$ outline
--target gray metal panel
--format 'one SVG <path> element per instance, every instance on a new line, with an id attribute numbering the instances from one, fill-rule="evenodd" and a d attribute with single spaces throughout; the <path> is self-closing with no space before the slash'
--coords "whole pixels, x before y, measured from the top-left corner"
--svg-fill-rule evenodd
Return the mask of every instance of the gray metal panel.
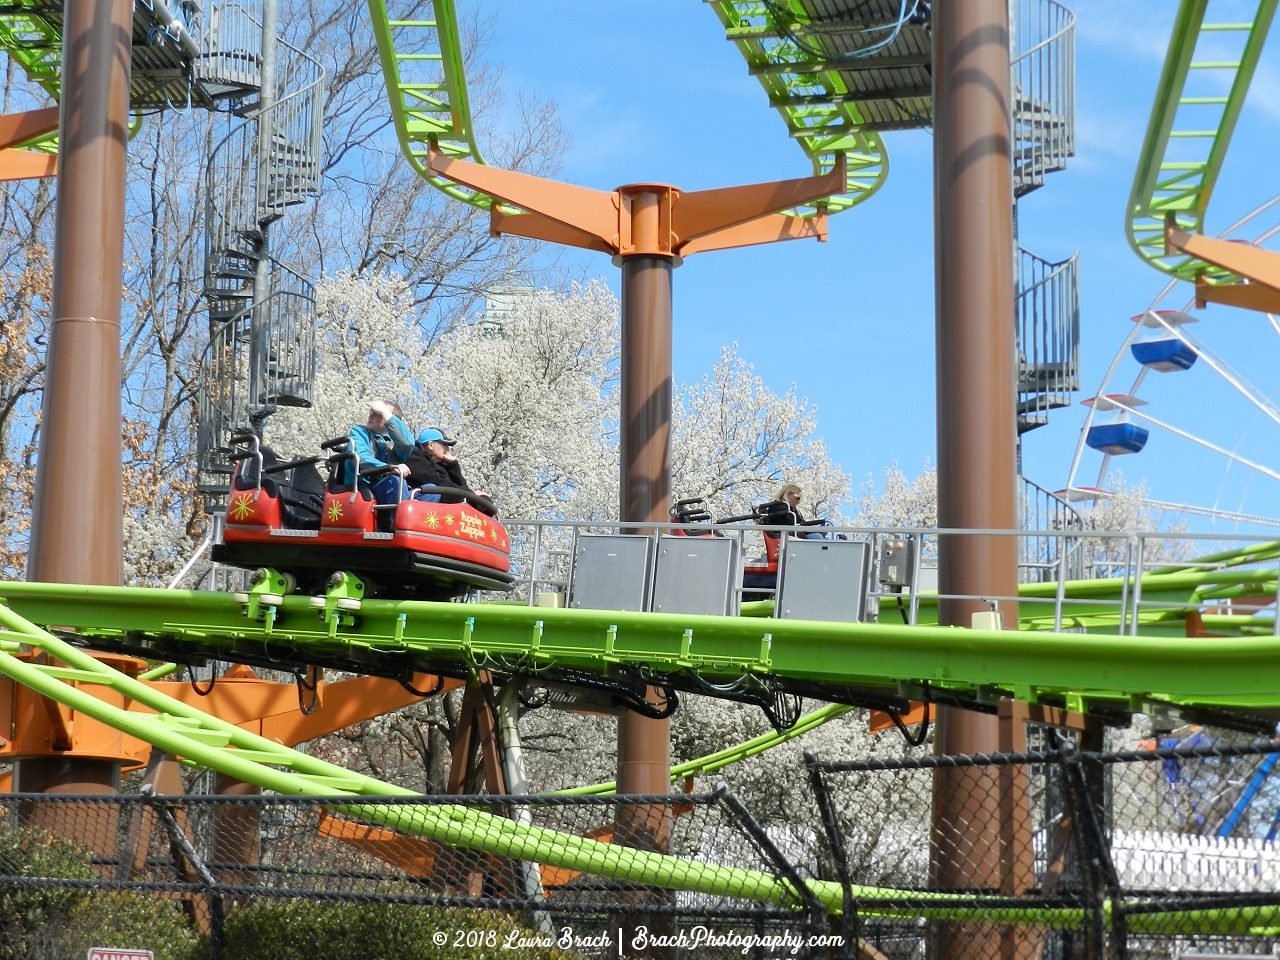
<path id="1" fill-rule="evenodd" d="M 779 618 L 827 621 L 855 622 L 861 619 L 865 607 L 866 579 L 870 558 L 870 544 L 866 542 L 818 539 L 794 539 L 787 537 L 782 553 L 778 582 L 778 600 L 774 615 Z"/>
<path id="2" fill-rule="evenodd" d="M 573 571 L 570 604 L 572 608 L 643 612 L 647 611 L 653 538 L 647 536 L 618 534 L 614 535 L 582 535 L 578 539 Z"/>
<path id="3" fill-rule="evenodd" d="M 736 587 L 739 577 L 739 543 L 737 538 L 664 536 L 659 539 L 655 569 L 652 611 L 661 613 L 720 615 L 736 615 Z"/>

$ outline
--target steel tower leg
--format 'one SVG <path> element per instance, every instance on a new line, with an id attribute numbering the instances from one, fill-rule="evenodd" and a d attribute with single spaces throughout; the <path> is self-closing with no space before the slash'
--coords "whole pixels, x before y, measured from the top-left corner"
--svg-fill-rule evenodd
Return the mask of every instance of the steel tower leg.
<path id="1" fill-rule="evenodd" d="M 938 0 L 933 4 L 935 253 L 938 482 L 938 525 L 943 528 L 1016 529 L 1016 397 L 1010 103 L 1009 14 L 1007 0 Z M 995 776 L 979 768 L 940 773 L 935 782 L 933 872 L 937 885 L 999 888 L 999 821 L 993 799 L 999 794 Z M 1014 537 L 940 537 L 939 550 L 939 593 L 981 596 L 1016 596 L 1017 556 Z M 993 752 L 999 745 L 999 721 L 993 716 L 941 707 L 935 742 L 938 753 Z M 984 926 L 947 924 L 940 929 L 939 955 L 955 959 L 999 953 L 999 931 Z M 981 600 L 941 600 L 939 622 L 968 628 L 972 613 L 988 609 Z M 1001 603 L 1005 623 L 1017 627 L 1017 604 Z"/>
<path id="2" fill-rule="evenodd" d="M 32 580 L 114 585 L 122 582 L 120 323 L 132 15 L 130 0 L 66 0 L 52 305 L 28 578 Z"/>
<path id="3" fill-rule="evenodd" d="M 622 258 L 621 437 L 620 518 L 625 521 L 665 522 L 669 519 L 672 368 L 672 257 L 637 255 Z M 618 746 L 618 792 L 623 793 L 658 794 L 669 791 L 669 720 L 652 720 L 629 711 L 620 719 Z"/>
<path id="4" fill-rule="evenodd" d="M 112 585 L 122 584 L 122 527 L 120 325 L 132 21 L 131 0 L 66 0 L 64 11 L 62 98 L 60 103 L 57 202 L 51 314 L 28 572 L 30 580 Z M 14 782 L 42 792 L 71 789 L 114 792 L 118 785 L 118 767 L 112 762 L 81 758 L 18 760 Z M 77 830 L 73 815 L 61 832 Z"/>

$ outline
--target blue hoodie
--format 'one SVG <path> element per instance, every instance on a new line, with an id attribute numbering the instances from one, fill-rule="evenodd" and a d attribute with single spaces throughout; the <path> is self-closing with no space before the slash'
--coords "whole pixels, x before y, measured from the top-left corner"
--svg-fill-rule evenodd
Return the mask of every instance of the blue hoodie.
<path id="1" fill-rule="evenodd" d="M 363 424 L 354 424 L 348 435 L 352 442 L 351 448 L 358 458 L 361 469 L 404 463 L 414 446 L 414 438 L 408 427 L 399 417 L 394 416 L 384 424 L 383 433 L 375 433 Z M 350 461 L 344 469 L 344 483 L 350 483 L 352 475 Z"/>

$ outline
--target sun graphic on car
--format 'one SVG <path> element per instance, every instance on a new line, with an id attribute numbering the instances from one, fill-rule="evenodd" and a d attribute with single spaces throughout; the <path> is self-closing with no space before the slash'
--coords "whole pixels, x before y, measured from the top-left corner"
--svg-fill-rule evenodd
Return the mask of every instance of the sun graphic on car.
<path id="1" fill-rule="evenodd" d="M 336 500 L 331 500 L 328 507 L 328 518 L 331 522 L 341 519 L 343 515 L 343 511 L 340 502 Z"/>
<path id="2" fill-rule="evenodd" d="M 424 519 L 426 526 L 432 529 L 436 529 L 439 525 L 439 521 L 435 511 L 426 512 Z"/>
<path id="3" fill-rule="evenodd" d="M 250 517 L 254 514 L 253 498 L 250 494 L 246 493 L 235 498 L 232 503 L 231 512 L 232 519 L 236 521 L 240 521 Z"/>

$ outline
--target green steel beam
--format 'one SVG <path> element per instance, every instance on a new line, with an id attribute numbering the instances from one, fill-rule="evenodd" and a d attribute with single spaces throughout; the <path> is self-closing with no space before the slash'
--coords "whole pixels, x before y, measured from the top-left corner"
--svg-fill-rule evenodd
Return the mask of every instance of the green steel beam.
<path id="1" fill-rule="evenodd" d="M 1210 0 L 1182 0 L 1178 10 L 1129 200 L 1126 219 L 1129 244 L 1144 261 L 1161 271 L 1182 280 L 1195 281 L 1199 276 L 1214 284 L 1237 282 L 1240 278 L 1182 253 L 1165 256 L 1164 235 L 1166 217 L 1173 216 L 1181 230 L 1202 234 L 1209 203 L 1277 7 L 1277 0 L 1253 0 L 1253 18 L 1246 23 L 1204 23 Z M 1239 56 L 1226 60 L 1194 60 L 1198 43 L 1204 34 L 1239 33 L 1245 35 Z M 1211 75 L 1226 92 L 1219 96 L 1187 96 L 1188 77 L 1202 74 Z"/>
<path id="2" fill-rule="evenodd" d="M 829 721 L 850 712 L 853 708 L 845 705 L 832 704 L 806 714 L 793 726 L 785 731 L 768 733 L 714 753 L 673 766 L 670 771 L 670 779 L 673 784 L 689 776 L 703 776 L 720 770 L 732 764 L 759 754 L 808 733 Z M 610 794 L 616 792 L 616 780 L 605 783 L 553 791 L 553 795 L 561 796 Z"/>
<path id="3" fill-rule="evenodd" d="M 310 597 L 287 596 L 279 606 L 261 605 L 260 619 L 247 617 L 248 607 L 227 594 L 16 582 L 0 584 L 0 595 L 21 615 L 86 643 L 168 660 L 209 654 L 225 660 L 261 658 L 366 664 L 370 673 L 390 669 L 447 669 L 459 674 L 486 665 L 532 677 L 557 671 L 579 671 L 602 678 L 640 669 L 657 676 L 730 682 L 748 675 L 810 684 L 837 695 L 841 689 L 876 690 L 894 698 L 903 687 L 923 685 L 981 699 L 1001 691 L 1031 701 L 1047 696 L 1127 703 L 1142 696 L 1192 706 L 1231 697 L 1260 708 L 1280 704 L 1269 670 L 1280 665 L 1280 638 L 1209 638 L 1118 636 L 963 630 L 948 627 L 832 623 L 531 608 L 502 604 L 464 604 L 363 600 L 356 623 L 343 622 L 312 607 Z M 1198 586 L 1220 580 L 1224 571 L 1200 570 L 1144 577 L 1144 597 L 1160 596 L 1159 584 L 1176 603 L 1185 604 Z M 1072 584 L 1070 592 L 1115 599 L 1119 581 L 1083 581 Z M 1274 589 L 1274 580 L 1257 588 Z"/>

